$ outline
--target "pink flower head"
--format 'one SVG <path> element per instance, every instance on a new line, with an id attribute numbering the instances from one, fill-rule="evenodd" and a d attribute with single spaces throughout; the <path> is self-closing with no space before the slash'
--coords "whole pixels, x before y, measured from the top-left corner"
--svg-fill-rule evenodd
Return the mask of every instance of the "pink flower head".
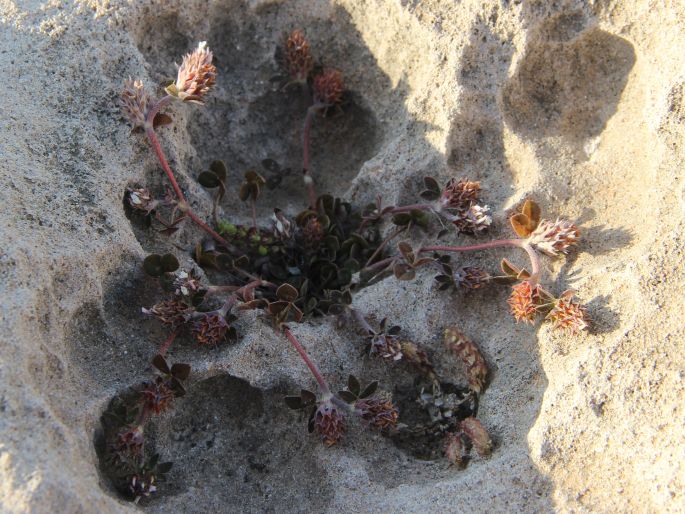
<path id="1" fill-rule="evenodd" d="M 139 80 L 133 80 L 130 78 L 124 81 L 124 87 L 121 93 L 119 101 L 119 105 L 122 112 L 129 120 L 132 124 L 134 129 L 144 126 L 149 105 L 151 98 L 144 88 L 143 83 Z"/>
<path id="2" fill-rule="evenodd" d="M 530 244 L 538 250 L 550 256 L 556 256 L 567 253 L 569 248 L 577 243 L 580 233 L 579 229 L 572 223 L 565 220 L 558 219 L 554 222 L 547 220 L 542 220 L 529 237 Z"/>
<path id="3" fill-rule="evenodd" d="M 310 50 L 310 45 L 302 31 L 297 28 L 287 37 L 285 50 L 287 66 L 292 79 L 299 82 L 306 82 L 307 79 L 313 67 L 313 61 Z"/>
<path id="4" fill-rule="evenodd" d="M 554 328 L 568 331 L 573 334 L 576 334 L 588 327 L 588 323 L 587 314 L 583 306 L 573 300 L 573 291 L 566 291 L 555 301 L 554 306 L 545 318 L 552 322 Z"/>
<path id="5" fill-rule="evenodd" d="M 335 405 L 329 400 L 320 403 L 314 415 L 313 422 L 322 440 L 326 446 L 333 446 L 340 440 L 346 431 L 346 422 L 345 417 Z"/>
<path id="6" fill-rule="evenodd" d="M 387 395 L 380 394 L 371 397 L 358 400 L 355 404 L 355 411 L 360 417 L 364 423 L 373 428 L 380 430 L 387 429 L 396 426 L 399 414 L 397 409 Z"/>
<path id="7" fill-rule="evenodd" d="M 193 325 L 192 331 L 199 344 L 216 346 L 221 342 L 225 340 L 227 334 L 230 327 L 224 316 L 217 312 L 214 312 L 206 314 L 196 321 Z"/>
<path id="8" fill-rule="evenodd" d="M 331 106 L 341 102 L 344 89 L 342 75 L 338 70 L 332 69 L 326 69 L 322 74 L 315 76 L 313 84 L 314 96 L 317 103 L 327 106 Z"/>
<path id="9" fill-rule="evenodd" d="M 523 281 L 518 284 L 512 286 L 512 292 L 508 302 L 512 314 L 517 322 L 522 321 L 532 324 L 537 313 L 537 308 L 540 303 L 540 285 L 533 285 L 528 281 Z"/>
<path id="10" fill-rule="evenodd" d="M 212 64 L 213 54 L 207 47 L 205 42 L 200 42 L 197 48 L 192 52 L 185 55 L 181 64 L 178 70 L 176 82 L 166 90 L 168 93 L 180 99 L 185 102 L 191 102 L 203 104 L 203 98 L 214 84 L 216 79 L 216 67 Z"/>

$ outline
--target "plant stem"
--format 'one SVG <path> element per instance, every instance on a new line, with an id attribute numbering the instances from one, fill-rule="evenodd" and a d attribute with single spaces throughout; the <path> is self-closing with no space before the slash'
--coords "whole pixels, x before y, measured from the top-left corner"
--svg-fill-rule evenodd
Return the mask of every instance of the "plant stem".
<path id="1" fill-rule="evenodd" d="M 400 227 L 393 233 L 384 240 L 378 247 L 367 261 L 365 267 L 369 266 L 372 262 L 379 254 L 388 243 L 407 229 L 406 225 L 405 227 Z"/>
<path id="2" fill-rule="evenodd" d="M 169 165 L 154 128 L 154 119 L 159 110 L 170 102 L 172 97 L 167 95 L 152 106 L 146 116 L 145 131 L 151 145 L 162 167 L 166 174 L 177 197 L 181 211 L 188 215 L 197 225 L 224 246 L 228 246 L 229 243 L 195 214 L 188 203 L 178 183 L 172 170 Z"/>
<path id="3" fill-rule="evenodd" d="M 375 332 L 371 326 L 363 315 L 359 310 L 352 308 L 351 310 L 352 314 L 355 319 L 362 327 L 365 330 L 370 334 L 374 334 Z"/>
<path id="4" fill-rule="evenodd" d="M 420 210 L 433 211 L 435 207 L 431 204 L 412 204 L 410 205 L 395 207 L 387 212 L 393 214 L 406 212 L 410 212 L 413 210 Z"/>
<path id="5" fill-rule="evenodd" d="M 178 331 L 173 331 L 161 345 L 158 352 L 160 355 L 165 356 L 166 353 L 169 348 L 177 336 L 178 335 Z"/>
<path id="6" fill-rule="evenodd" d="M 305 350 L 288 327 L 283 329 L 287 338 L 297 351 L 307 366 L 317 382 L 323 394 L 330 394 L 330 388 L 317 367 L 309 357 Z"/>
<path id="7" fill-rule="evenodd" d="M 393 256 L 383 259 L 363 268 L 360 272 L 365 272 L 372 271 L 379 268 L 386 267 L 392 263 L 393 261 L 397 259 L 397 256 Z"/>
<path id="8" fill-rule="evenodd" d="M 253 227 L 256 232 L 257 228 L 257 224 L 256 207 L 256 201 L 252 198 L 251 205 L 251 210 Z"/>
<path id="9" fill-rule="evenodd" d="M 539 257 L 533 248 L 528 244 L 527 240 L 519 239 L 507 239 L 505 240 L 497 240 L 474 245 L 462 246 L 427 246 L 420 249 L 418 253 L 437 252 L 462 252 L 482 250 L 499 247 L 515 247 L 520 248 L 526 251 L 530 260 L 532 269 L 531 276 L 528 280 L 534 284 L 539 280 L 540 270 L 540 262 Z"/>
<path id="10" fill-rule="evenodd" d="M 310 207 L 314 208 L 316 205 L 316 194 L 313 179 L 310 173 L 310 132 L 313 116 L 322 106 L 318 103 L 309 107 L 306 114 L 303 130 L 303 178 L 307 191 Z"/>

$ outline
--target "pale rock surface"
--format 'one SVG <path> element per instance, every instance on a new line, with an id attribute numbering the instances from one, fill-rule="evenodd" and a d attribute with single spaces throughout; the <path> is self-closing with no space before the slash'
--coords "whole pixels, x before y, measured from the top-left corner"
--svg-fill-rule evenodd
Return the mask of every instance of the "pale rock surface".
<path id="1" fill-rule="evenodd" d="M 0 69 L 4 70 L 0 105 L 0 271 L 2 306 L 0 365 L 0 509 L 4 512 L 234 512 L 238 511 L 385 512 L 682 512 L 685 508 L 685 235 L 685 56 L 685 6 L 681 1 L 621 0 L 354 0 L 248 1 L 0 0 Z M 190 263 L 187 251 L 200 234 L 189 226 L 169 240 L 132 225 L 121 206 L 125 187 L 135 184 L 164 190 L 164 176 L 141 135 L 131 135 L 115 104 L 124 77 L 139 77 L 151 86 L 173 75 L 181 55 L 206 38 L 217 55 L 218 85 L 206 107 L 173 106 L 174 126 L 161 130 L 161 138 L 182 183 L 205 216 L 209 198 L 194 178 L 213 158 L 224 158 L 230 167 L 231 199 L 244 170 L 269 156 L 299 167 L 300 115 L 268 81 L 279 70 L 273 55 L 286 31 L 304 27 L 323 63 L 342 69 L 356 102 L 336 133 L 315 137 L 313 160 L 322 189 L 366 203 L 379 191 L 388 201 L 413 202 L 424 175 L 480 179 L 486 200 L 495 214 L 493 237 L 508 236 L 507 213 L 525 197 L 536 198 L 548 217 L 562 216 L 579 221 L 583 242 L 570 258 L 545 265 L 546 281 L 555 292 L 574 287 L 594 318 L 592 331 L 577 338 L 514 323 L 507 312 L 505 289 L 467 295 L 436 293 L 428 270 L 409 283 L 389 279 L 361 292 L 355 301 L 368 312 L 402 325 L 407 335 L 431 351 L 443 372 L 460 372 L 441 347 L 440 330 L 456 323 L 480 344 L 495 373 L 478 415 L 497 442 L 492 458 L 473 460 L 464 471 L 414 459 L 381 437 L 363 434 L 334 449 L 324 449 L 282 405 L 281 394 L 312 383 L 294 352 L 262 321 L 251 316 L 239 323 L 240 343 L 208 352 L 183 341 L 172 349 L 172 358 L 193 364 L 193 380 L 187 398 L 157 424 L 157 447 L 176 466 L 158 496 L 137 506 L 120 500 L 100 473 L 94 444 L 102 412 L 114 394 L 150 376 L 149 359 L 165 332 L 139 312 L 159 297 L 155 284 L 141 273 L 140 262 L 151 251 L 173 251 Z M 387 381 L 391 375 L 382 366 L 357 358 L 362 344 L 357 333 L 326 321 L 295 328 L 331 380 L 340 384 L 350 372 Z M 272 201 L 293 213 L 304 201 L 297 176 Z M 514 251 L 460 256 L 457 262 L 494 267 L 502 256 L 523 259 Z M 243 205 L 225 200 L 224 217 L 246 220 Z"/>

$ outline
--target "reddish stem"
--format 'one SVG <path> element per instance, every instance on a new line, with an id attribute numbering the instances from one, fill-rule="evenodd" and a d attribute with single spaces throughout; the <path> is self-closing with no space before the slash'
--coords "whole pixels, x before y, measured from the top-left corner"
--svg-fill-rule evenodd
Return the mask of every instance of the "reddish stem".
<path id="1" fill-rule="evenodd" d="M 181 211 L 188 215 L 193 222 L 224 246 L 230 245 L 226 240 L 210 227 L 193 212 L 184 195 L 166 158 L 158 138 L 154 129 L 154 119 L 159 110 L 166 105 L 170 101 L 172 97 L 167 95 L 152 106 L 146 116 L 145 131 L 152 147 L 164 171 L 168 178 L 177 197 Z"/>
<path id="2" fill-rule="evenodd" d="M 161 345 L 158 352 L 160 355 L 165 356 L 166 353 L 169 348 L 177 336 L 178 335 L 178 331 L 173 331 L 168 337 Z"/>
<path id="3" fill-rule="evenodd" d="M 407 229 L 406 225 L 405 227 L 399 227 L 396 231 L 391 234 L 383 241 L 381 243 L 371 256 L 366 262 L 365 267 L 369 266 L 373 260 L 377 257 L 386 245 L 393 239 L 399 235 Z"/>
<path id="4" fill-rule="evenodd" d="M 284 327 L 284 332 L 289 341 L 295 348 L 305 363 L 316 380 L 323 394 L 330 394 L 330 388 L 317 367 L 306 352 L 295 336 L 288 327 Z"/>
<path id="5" fill-rule="evenodd" d="M 528 244 L 527 240 L 517 239 L 507 239 L 505 240 L 497 240 L 474 245 L 460 246 L 444 246 L 440 245 L 423 247 L 419 251 L 420 253 L 435 252 L 458 252 L 475 251 L 499 247 L 517 247 L 526 251 L 530 259 L 532 269 L 529 281 L 535 283 L 539 280 L 540 270 L 540 262 L 539 257 L 533 248 Z"/>

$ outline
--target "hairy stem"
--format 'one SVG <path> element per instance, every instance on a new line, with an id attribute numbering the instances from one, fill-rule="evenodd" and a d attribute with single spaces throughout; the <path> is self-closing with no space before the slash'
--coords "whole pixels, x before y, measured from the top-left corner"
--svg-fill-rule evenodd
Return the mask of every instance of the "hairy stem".
<path id="1" fill-rule="evenodd" d="M 373 261 L 380 253 L 387 244 L 393 239 L 405 231 L 408 228 L 406 227 L 399 227 L 396 231 L 392 233 L 383 241 L 381 243 L 371 256 L 366 262 L 365 267 L 369 266 Z"/>
<path id="2" fill-rule="evenodd" d="M 288 327 L 284 327 L 284 332 L 287 338 L 297 351 L 307 366 L 317 382 L 323 395 L 330 394 L 330 388 L 317 367 L 306 352 L 295 336 Z"/>
<path id="3" fill-rule="evenodd" d="M 181 211 L 188 215 L 191 219 L 196 224 L 218 242 L 225 246 L 229 244 L 226 240 L 210 227 L 193 212 L 184 195 L 176 179 L 173 171 L 169 165 L 154 128 L 154 119 L 160 109 L 170 102 L 172 97 L 167 95 L 152 106 L 146 116 L 145 130 L 149 141 L 171 185 L 178 200 Z"/>
<path id="4" fill-rule="evenodd" d="M 526 240 L 518 239 L 508 239 L 504 240 L 497 240 L 474 245 L 460 246 L 427 246 L 420 249 L 419 253 L 436 252 L 461 252 L 476 251 L 499 247 L 516 247 L 525 250 L 529 257 L 531 264 L 531 276 L 528 280 L 534 284 L 538 282 L 540 275 L 540 260 L 538 255 Z"/>

